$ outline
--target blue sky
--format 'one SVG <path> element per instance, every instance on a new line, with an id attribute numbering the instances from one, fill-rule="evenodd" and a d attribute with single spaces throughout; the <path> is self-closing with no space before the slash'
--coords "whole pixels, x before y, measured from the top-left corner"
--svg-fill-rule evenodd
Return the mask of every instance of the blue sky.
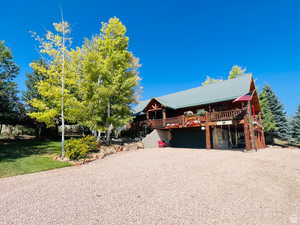
<path id="1" fill-rule="evenodd" d="M 0 27 L 0 39 L 5 41 L 12 50 L 16 61 L 22 68 L 17 80 L 20 90 L 25 90 L 25 73 L 30 71 L 29 63 L 39 57 L 37 50 L 37 43 L 30 37 L 29 30 L 42 34 L 51 27 L 52 22 L 56 22 L 60 19 L 59 8 L 63 7 L 65 19 L 72 24 L 74 45 L 81 45 L 84 37 L 89 37 L 99 32 L 100 21 L 107 21 L 110 17 L 117 16 L 127 27 L 130 40 L 130 48 L 141 61 L 142 66 L 140 70 L 144 90 L 143 95 L 144 99 L 190 88 L 200 85 L 207 75 L 218 78 L 225 78 L 232 65 L 237 64 L 247 68 L 249 72 L 253 73 L 259 88 L 266 84 L 271 85 L 286 108 L 288 115 L 292 115 L 300 103 L 300 2 L 287 0 L 259 1 L 202 0 L 194 1 L 161 1 L 153 0 L 149 1 L 89 0 L 82 1 L 76 0 L 13 0 L 1 2 Z"/>

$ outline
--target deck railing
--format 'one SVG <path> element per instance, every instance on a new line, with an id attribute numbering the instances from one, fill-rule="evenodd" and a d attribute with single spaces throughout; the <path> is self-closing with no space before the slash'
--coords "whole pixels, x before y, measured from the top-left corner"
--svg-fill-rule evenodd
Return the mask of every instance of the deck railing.
<path id="1" fill-rule="evenodd" d="M 165 119 L 153 119 L 148 121 L 149 125 L 153 128 L 172 128 L 187 127 L 201 125 L 201 123 L 206 123 L 204 122 L 210 121 L 214 122 L 215 121 L 234 120 L 238 120 L 243 119 L 246 113 L 246 109 L 240 109 L 236 110 L 225 111 L 215 112 L 208 112 L 203 115 L 199 116 L 199 115 L 186 116 L 182 115 L 174 117 L 170 117 Z"/>
<path id="2" fill-rule="evenodd" d="M 163 119 L 156 119 L 148 121 L 150 122 L 150 126 L 153 128 L 163 128 L 164 126 L 164 124 Z"/>
<path id="3" fill-rule="evenodd" d="M 165 120 L 165 126 L 171 125 L 174 124 L 183 124 L 184 122 L 184 116 L 182 115 L 180 116 L 173 117 L 167 118 Z"/>
<path id="4" fill-rule="evenodd" d="M 221 121 L 226 120 L 243 119 L 241 118 L 245 116 L 246 110 L 244 109 L 237 109 L 239 110 L 222 111 L 218 112 L 214 112 L 208 113 L 209 115 L 209 120 L 212 121 Z"/>

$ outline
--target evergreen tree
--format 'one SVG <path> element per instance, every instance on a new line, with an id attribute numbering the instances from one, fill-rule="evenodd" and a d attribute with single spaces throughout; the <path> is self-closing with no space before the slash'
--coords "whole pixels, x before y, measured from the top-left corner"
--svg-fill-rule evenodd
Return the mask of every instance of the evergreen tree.
<path id="1" fill-rule="evenodd" d="M 29 112 L 33 112 L 38 110 L 32 106 L 29 104 L 32 99 L 42 99 L 42 95 L 38 92 L 38 83 L 46 78 L 45 77 L 45 76 L 40 73 L 36 70 L 34 70 L 30 73 L 27 73 L 26 76 L 27 78 L 25 83 L 26 85 L 26 90 L 23 94 L 23 99 L 27 105 L 26 105 L 28 113 Z M 42 67 L 46 67 L 46 63 L 45 61 L 41 59 L 35 62 L 34 62 Z"/>
<path id="2" fill-rule="evenodd" d="M 38 112 L 38 109 L 32 106 L 30 103 L 33 99 L 37 99 L 42 100 L 43 96 L 39 93 L 38 88 L 38 84 L 45 79 L 45 76 L 38 71 L 34 69 L 31 73 L 27 73 L 26 76 L 27 78 L 25 83 L 26 85 L 26 90 L 23 94 L 23 100 L 24 100 L 27 113 Z M 37 122 L 36 120 L 32 119 L 28 121 L 30 121 L 34 127 L 36 135 L 39 139 L 42 135 L 42 133 L 45 133 L 45 124 L 42 122 Z M 34 62 L 42 67 L 46 67 L 47 66 L 45 61 L 41 59 Z"/>
<path id="3" fill-rule="evenodd" d="M 275 122 L 273 113 L 271 110 L 270 102 L 267 95 L 268 94 L 266 90 L 264 88 L 259 97 L 260 101 L 260 104 L 263 116 L 263 123 L 264 129 L 266 133 L 273 134 L 277 129 L 276 122 Z"/>
<path id="4" fill-rule="evenodd" d="M 261 95 L 260 93 L 261 108 L 262 106 L 263 116 L 263 120 L 266 130 L 268 130 L 274 133 L 276 137 L 277 137 L 284 140 L 288 140 L 289 132 L 289 125 L 287 120 L 286 113 L 283 106 L 280 102 L 278 98 L 273 91 L 270 86 L 266 85 L 263 89 Z"/>
<path id="5" fill-rule="evenodd" d="M 18 100 L 17 93 L 17 86 L 14 80 L 17 75 L 19 71 L 19 68 L 13 60 L 12 54 L 8 47 L 6 47 L 3 41 L 0 41 L 0 124 L 13 124 L 17 122 L 21 108 L 21 105 Z"/>
<path id="6" fill-rule="evenodd" d="M 290 124 L 291 124 L 290 128 L 291 128 L 290 136 L 293 143 L 295 143 L 300 144 L 300 106 L 299 104 L 298 109 Z"/>

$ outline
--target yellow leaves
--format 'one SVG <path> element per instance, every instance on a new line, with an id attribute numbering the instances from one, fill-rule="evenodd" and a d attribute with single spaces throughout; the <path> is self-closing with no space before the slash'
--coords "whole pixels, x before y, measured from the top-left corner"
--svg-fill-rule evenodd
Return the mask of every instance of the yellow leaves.
<path id="1" fill-rule="evenodd" d="M 239 76 L 248 75 L 252 73 L 246 73 L 246 70 L 248 69 L 244 68 L 243 68 L 237 65 L 233 65 L 231 69 L 228 76 L 228 79 L 233 79 Z"/>
<path id="2" fill-rule="evenodd" d="M 39 82 L 37 88 L 38 88 L 38 92 L 44 97 L 49 99 L 50 100 L 59 99 L 61 96 L 61 88 L 58 84 L 52 83 L 50 79 L 45 79 L 47 80 L 41 81 Z"/>
<path id="3" fill-rule="evenodd" d="M 30 64 L 30 66 L 33 70 L 37 72 L 43 76 L 47 77 L 47 71 L 48 71 L 46 67 L 44 66 L 46 65 L 41 65 L 41 64 L 37 62 L 34 62 Z"/>
<path id="4" fill-rule="evenodd" d="M 126 28 L 118 18 L 111 18 L 107 23 L 103 23 L 101 33 L 91 40 L 87 40 L 82 48 L 70 49 L 65 48 L 62 41 L 62 36 L 70 33 L 69 23 L 65 22 L 53 24 L 56 32 L 47 32 L 44 39 L 39 39 L 41 52 L 44 53 L 49 61 L 47 65 L 40 65 L 32 62 L 31 67 L 46 78 L 36 84 L 37 89 L 42 99 L 34 99 L 29 103 L 39 111 L 29 115 L 41 122 L 45 122 L 48 126 L 52 126 L 58 121 L 61 108 L 62 96 L 62 87 L 61 83 L 64 79 L 64 88 L 63 93 L 65 118 L 69 122 L 76 122 L 87 125 L 94 128 L 104 127 L 107 122 L 121 125 L 130 119 L 130 109 L 129 105 L 134 101 L 134 92 L 139 80 L 137 68 L 140 67 L 139 61 L 128 49 L 128 37 L 125 36 Z M 109 104 L 111 107 L 111 116 L 107 117 L 107 108 Z M 67 36 L 66 40 L 69 44 L 72 40 Z"/>
<path id="5" fill-rule="evenodd" d="M 204 82 L 203 81 L 201 85 L 203 86 L 215 83 L 222 81 L 224 80 L 220 79 L 214 79 L 208 76 L 207 76 L 205 81 Z"/>
<path id="6" fill-rule="evenodd" d="M 109 19 L 108 23 L 102 23 L 102 27 L 101 31 L 106 37 L 104 38 L 108 38 L 116 36 L 120 36 L 125 35 L 126 31 L 126 28 L 120 21 L 117 17 L 114 17 Z"/>
<path id="7" fill-rule="evenodd" d="M 66 98 L 65 105 L 66 103 L 65 112 L 66 116 L 70 122 L 76 122 L 81 121 L 82 118 L 85 114 L 86 110 L 87 110 L 83 101 L 79 101 L 73 96 L 68 96 L 70 97 Z"/>
<path id="8" fill-rule="evenodd" d="M 48 127 L 54 127 L 55 125 L 55 121 L 52 119 L 59 115 L 59 111 L 58 111 L 55 109 L 48 109 L 41 112 L 34 112 L 27 114 L 31 117 L 34 118 L 39 122 L 44 122 L 47 126 Z"/>
<path id="9" fill-rule="evenodd" d="M 65 89 L 63 90 L 66 112 L 66 120 L 74 120 L 74 115 L 71 113 L 78 113 L 82 108 L 80 104 L 76 102 L 78 100 L 74 97 L 74 93 L 78 85 L 76 81 L 78 74 L 77 67 L 79 65 L 72 60 L 76 58 L 77 62 L 78 54 L 77 50 L 71 51 L 67 50 L 63 42 L 63 34 L 65 37 L 66 45 L 70 44 L 71 39 L 66 35 L 70 33 L 70 28 L 67 22 L 53 24 L 56 32 L 47 31 L 44 38 L 40 38 L 35 33 L 36 39 L 40 44 L 40 49 L 41 53 L 45 54 L 47 59 L 49 59 L 48 63 L 43 65 L 36 63 L 31 63 L 30 66 L 37 72 L 46 78 L 36 83 L 36 87 L 40 96 L 40 99 L 34 99 L 28 103 L 39 111 L 31 113 L 28 115 L 36 119 L 40 122 L 44 122 L 49 126 L 55 125 L 55 121 L 58 121 L 61 109 L 62 97 L 62 77 L 64 77 L 65 83 Z M 64 73 L 63 74 L 62 67 L 63 63 L 65 67 Z"/>
<path id="10" fill-rule="evenodd" d="M 57 23 L 53 23 L 53 25 L 56 31 L 61 33 L 65 33 L 66 34 L 71 33 L 70 26 L 68 22 L 64 21 L 64 22 Z"/>
<path id="11" fill-rule="evenodd" d="M 42 111 L 43 110 L 47 110 L 48 108 L 47 104 L 44 102 L 40 100 L 35 98 L 36 99 L 33 99 L 29 102 L 31 106 L 32 106 L 37 109 Z"/>

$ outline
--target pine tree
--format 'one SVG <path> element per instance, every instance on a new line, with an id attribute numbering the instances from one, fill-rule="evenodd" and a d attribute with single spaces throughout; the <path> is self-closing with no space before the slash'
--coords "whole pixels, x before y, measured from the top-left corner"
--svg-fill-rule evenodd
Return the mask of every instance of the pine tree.
<path id="1" fill-rule="evenodd" d="M 266 85 L 263 89 L 261 95 L 260 94 L 260 99 L 262 106 L 262 110 L 264 114 L 263 117 L 264 124 L 266 128 L 273 132 L 275 136 L 283 140 L 288 140 L 289 132 L 289 126 L 285 111 L 283 106 L 280 102 L 278 98 L 273 91 L 270 86 Z"/>
<path id="2" fill-rule="evenodd" d="M 43 98 L 41 94 L 39 93 L 38 88 L 38 83 L 44 80 L 46 76 L 38 72 L 37 70 L 34 70 L 31 72 L 26 74 L 27 79 L 25 83 L 26 85 L 26 90 L 23 94 L 23 100 L 24 100 L 27 113 L 38 112 L 38 109 L 34 107 L 29 103 L 34 99 L 42 100 Z M 43 131 L 45 132 L 45 125 L 44 123 L 40 123 L 35 120 L 31 119 L 31 122 L 34 123 L 34 127 L 36 135 L 36 137 L 41 138 Z M 41 59 L 34 62 L 42 67 L 46 67 L 47 65 L 45 61 Z M 48 136 L 49 138 L 49 133 Z"/>
<path id="3" fill-rule="evenodd" d="M 264 89 L 261 93 L 259 97 L 260 101 L 260 104 L 263 116 L 263 124 L 265 132 L 269 134 L 273 134 L 277 129 L 276 122 L 275 124 L 274 116 L 271 110 L 271 105 L 270 107 L 269 100 L 267 95 L 267 91 Z"/>
<path id="4" fill-rule="evenodd" d="M 26 90 L 23 94 L 23 99 L 27 105 L 26 105 L 28 113 L 29 112 L 33 112 L 38 110 L 29 104 L 32 99 L 42 99 L 42 97 L 40 93 L 38 91 L 38 83 L 45 79 L 45 76 L 39 73 L 39 71 L 35 70 L 34 69 L 31 73 L 27 73 L 26 76 L 27 78 L 25 82 L 26 86 Z M 33 63 L 39 64 L 41 67 L 45 67 L 47 66 L 45 61 L 41 59 Z"/>
<path id="5" fill-rule="evenodd" d="M 291 137 L 292 143 L 300 144 L 300 106 L 299 104 L 298 109 L 295 115 L 291 121 L 291 127 L 290 125 L 291 129 L 290 135 Z"/>
<path id="6" fill-rule="evenodd" d="M 0 124 L 12 124 L 16 123 L 19 117 L 20 105 L 19 100 L 17 96 L 18 91 L 17 90 L 17 86 L 14 80 L 19 72 L 19 68 L 13 60 L 12 54 L 9 48 L 5 46 L 4 42 L 0 40 Z"/>

